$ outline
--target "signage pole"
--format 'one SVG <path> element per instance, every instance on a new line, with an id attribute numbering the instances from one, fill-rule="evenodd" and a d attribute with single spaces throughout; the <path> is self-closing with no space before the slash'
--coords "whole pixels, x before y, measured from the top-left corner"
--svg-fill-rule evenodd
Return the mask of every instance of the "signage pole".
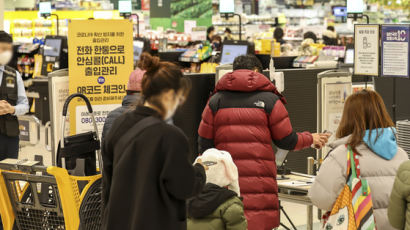
<path id="1" fill-rule="evenodd" d="M 59 36 L 59 16 L 56 14 L 50 14 L 56 17 L 56 24 L 57 30 L 56 35 Z"/>
<path id="2" fill-rule="evenodd" d="M 221 16 L 226 18 L 228 21 L 228 18 L 236 16 L 238 16 L 239 20 L 239 39 L 241 42 L 242 38 L 242 19 L 240 14 L 234 13 L 221 13 Z"/>
<path id="3" fill-rule="evenodd" d="M 363 14 L 364 15 L 362 16 L 366 18 L 366 22 L 368 22 L 365 24 L 370 24 L 370 19 L 368 15 Z"/>
<path id="4" fill-rule="evenodd" d="M 365 24 L 370 24 L 370 19 L 368 15 L 363 14 L 363 18 L 364 16 L 366 18 L 366 22 L 368 22 Z M 365 87 L 366 91 L 367 89 L 369 78 L 369 76 L 366 76 Z"/>
<path id="5" fill-rule="evenodd" d="M 393 78 L 393 98 L 392 109 L 393 121 L 395 125 L 396 123 L 396 106 L 397 108 L 396 101 L 396 78 Z"/>
<path id="6" fill-rule="evenodd" d="M 242 38 L 242 22 L 241 15 L 239 14 L 233 14 L 239 17 L 239 39 L 241 42 Z"/>
<path id="7" fill-rule="evenodd" d="M 42 14 L 42 15 L 46 20 L 47 18 L 47 17 L 51 16 L 55 16 L 56 18 L 56 26 L 57 28 L 56 35 L 59 36 L 59 18 L 58 14 Z"/>
<path id="8" fill-rule="evenodd" d="M 139 20 L 139 16 L 137 12 L 136 14 L 132 14 L 136 16 L 137 20 L 137 36 L 138 38 L 140 34 L 139 30 L 140 28 L 139 27 L 140 25 Z"/>

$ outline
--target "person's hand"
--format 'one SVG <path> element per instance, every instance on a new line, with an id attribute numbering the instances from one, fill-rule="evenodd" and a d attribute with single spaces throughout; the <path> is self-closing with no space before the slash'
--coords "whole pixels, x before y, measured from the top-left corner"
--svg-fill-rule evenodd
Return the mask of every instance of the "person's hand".
<path id="1" fill-rule="evenodd" d="M 8 102 L 4 100 L 0 100 L 0 115 L 13 114 L 14 114 L 15 110 L 14 106 L 11 106 Z"/>
<path id="2" fill-rule="evenodd" d="M 314 133 L 316 134 L 312 134 L 313 139 L 313 143 L 312 147 L 319 149 L 323 148 L 328 141 L 328 140 L 331 135 L 330 133 Z"/>
<path id="3" fill-rule="evenodd" d="M 206 172 L 209 168 L 208 166 L 204 165 L 201 158 L 198 158 L 196 163 L 202 165 L 204 168 Z"/>

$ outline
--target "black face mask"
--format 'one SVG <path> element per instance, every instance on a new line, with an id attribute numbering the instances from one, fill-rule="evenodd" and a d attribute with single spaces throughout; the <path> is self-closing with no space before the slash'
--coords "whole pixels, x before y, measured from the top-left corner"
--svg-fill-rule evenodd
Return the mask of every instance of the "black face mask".
<path id="1" fill-rule="evenodd" d="M 215 49 L 219 49 L 220 47 L 220 43 L 214 42 L 213 44 L 212 42 L 212 47 Z"/>

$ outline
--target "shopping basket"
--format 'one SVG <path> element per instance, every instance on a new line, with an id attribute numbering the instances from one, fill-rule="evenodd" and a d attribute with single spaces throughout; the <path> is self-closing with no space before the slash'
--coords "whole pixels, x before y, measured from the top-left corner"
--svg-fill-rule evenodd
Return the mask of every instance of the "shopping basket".
<path id="1" fill-rule="evenodd" d="M 101 226 L 101 212 L 102 208 L 101 191 L 101 175 L 83 177 L 71 176 L 66 169 L 60 168 L 54 166 L 46 167 L 39 165 L 39 162 L 23 160 L 7 159 L 0 163 L 0 212 L 2 219 L 4 230 L 71 230 L 99 230 Z M 85 184 L 85 186 L 80 186 L 80 184 Z"/>
<path id="2" fill-rule="evenodd" d="M 57 166 L 65 168 L 69 171 L 71 175 L 84 176 L 97 175 L 96 159 L 96 155 L 98 156 L 99 168 L 102 172 L 102 162 L 100 148 L 100 142 L 98 134 L 98 130 L 92 107 L 88 99 L 85 95 L 77 93 L 68 97 L 64 105 L 62 114 L 61 131 L 59 146 L 57 152 Z M 82 98 L 85 102 L 92 120 L 94 128 L 94 131 L 74 135 L 66 137 L 64 135 L 66 117 L 69 105 L 72 100 L 77 97 Z M 83 165 L 77 163 L 83 161 L 84 167 L 83 169 L 78 169 Z"/>

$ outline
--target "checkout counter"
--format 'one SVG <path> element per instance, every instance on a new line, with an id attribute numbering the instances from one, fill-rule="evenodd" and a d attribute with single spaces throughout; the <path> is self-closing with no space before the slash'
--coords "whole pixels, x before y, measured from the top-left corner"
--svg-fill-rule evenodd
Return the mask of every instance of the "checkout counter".
<path id="1" fill-rule="evenodd" d="M 49 97 L 48 74 L 52 72 L 60 69 L 64 69 L 68 67 L 68 59 L 67 38 L 63 36 L 47 36 L 45 40 L 45 44 L 42 51 L 43 57 L 41 65 L 41 76 L 35 76 L 32 81 L 32 85 L 28 88 L 28 97 L 34 98 L 35 115 L 41 122 L 44 126 L 50 119 Z"/>
<path id="2" fill-rule="evenodd" d="M 32 84 L 29 88 L 29 92 L 27 94 L 28 97 L 30 97 L 34 98 L 34 105 L 33 105 L 35 109 L 35 115 L 41 122 L 44 126 L 50 120 L 48 90 L 48 81 L 47 77 L 37 77 L 32 80 Z"/>
<path id="3" fill-rule="evenodd" d="M 317 77 L 319 73 L 329 70 L 330 69 L 308 69 L 298 68 L 296 69 L 292 69 L 276 70 L 284 73 L 284 90 L 282 93 L 285 97 L 287 101 L 286 109 L 288 110 L 289 116 L 294 130 L 298 132 L 308 131 L 312 133 L 315 133 L 317 129 L 317 119 L 318 115 L 317 100 L 317 84 L 318 82 Z M 316 150 L 309 148 L 296 152 L 290 152 L 287 157 L 287 167 L 293 171 L 306 173 L 307 171 L 306 157 L 312 157 L 316 158 Z"/>

